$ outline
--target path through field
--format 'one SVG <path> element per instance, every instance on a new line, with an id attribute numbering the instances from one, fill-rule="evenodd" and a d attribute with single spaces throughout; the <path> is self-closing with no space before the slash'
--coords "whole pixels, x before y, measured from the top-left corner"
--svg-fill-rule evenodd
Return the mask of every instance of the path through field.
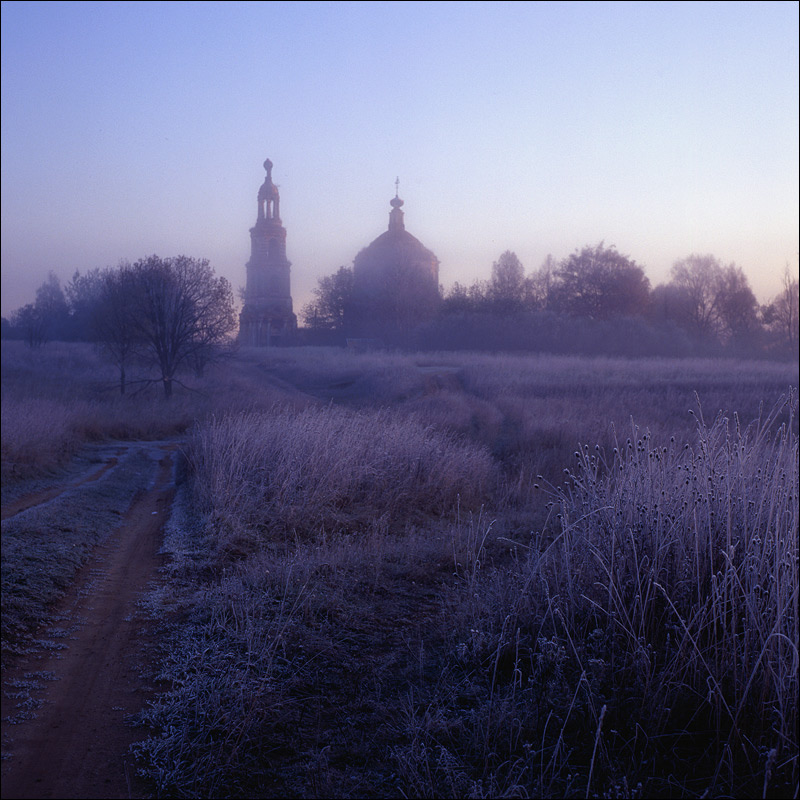
<path id="1" fill-rule="evenodd" d="M 60 629 L 70 632 L 64 649 L 54 649 L 46 643 L 27 655 L 3 676 L 3 734 L 2 798 L 123 798 L 141 795 L 126 753 L 129 745 L 137 739 L 137 731 L 124 723 L 126 715 L 139 711 L 152 690 L 140 667 L 148 660 L 148 637 L 142 635 L 142 621 L 137 615 L 136 602 L 156 577 L 160 563 L 161 532 L 174 492 L 174 443 L 155 443 L 129 443 L 108 451 L 106 463 L 78 479 L 17 500 L 14 508 L 3 508 L 4 517 L 27 512 L 69 491 L 81 502 L 81 491 L 116 468 L 134 449 L 145 450 L 148 458 L 142 461 L 151 472 L 148 488 L 131 496 L 119 529 L 96 548 L 54 613 Z M 33 714 L 21 714 L 14 706 L 15 696 L 29 696 Z"/>

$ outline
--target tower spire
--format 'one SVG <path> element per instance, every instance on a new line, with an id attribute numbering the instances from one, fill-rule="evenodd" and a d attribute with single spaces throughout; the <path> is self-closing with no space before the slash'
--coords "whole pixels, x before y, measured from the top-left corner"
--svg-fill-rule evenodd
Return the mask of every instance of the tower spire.
<path id="1" fill-rule="evenodd" d="M 281 222 L 279 190 L 272 180 L 273 162 L 268 158 L 264 163 L 266 176 L 258 192 L 258 215 L 255 225 L 250 229 L 251 255 L 246 267 L 247 279 L 243 309 L 240 315 L 239 339 L 244 344 L 252 346 L 270 346 L 286 343 L 292 339 L 296 330 L 296 317 L 293 313 L 290 280 L 290 263 L 286 256 L 286 231 Z"/>
<path id="2" fill-rule="evenodd" d="M 264 168 L 266 172 L 266 176 L 258 194 L 258 212 L 257 221 L 273 221 L 280 225 L 280 211 L 279 213 L 280 201 L 278 187 L 272 182 L 272 172 L 273 164 L 271 160 L 267 159 L 264 163 Z"/>
<path id="3" fill-rule="evenodd" d="M 404 231 L 403 212 L 401 208 L 404 204 L 402 199 L 399 198 L 399 176 L 395 182 L 396 192 L 395 196 L 390 202 L 392 209 L 390 212 L 389 227 L 389 231 Z"/>

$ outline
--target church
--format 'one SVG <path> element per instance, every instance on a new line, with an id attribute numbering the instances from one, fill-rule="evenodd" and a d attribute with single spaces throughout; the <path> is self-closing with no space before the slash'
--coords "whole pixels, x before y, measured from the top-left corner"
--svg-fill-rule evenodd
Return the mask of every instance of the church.
<path id="1" fill-rule="evenodd" d="M 438 258 L 405 228 L 403 207 L 404 201 L 399 197 L 397 181 L 395 196 L 390 202 L 388 229 L 357 254 L 353 263 L 353 329 L 356 335 L 393 338 L 406 336 L 418 325 L 430 319 L 435 313 L 440 303 Z"/>
<path id="2" fill-rule="evenodd" d="M 417 326 L 433 317 L 440 303 L 439 282 L 439 259 L 405 228 L 403 206 L 396 180 L 395 195 L 391 200 L 388 229 L 357 254 L 353 262 L 353 293 L 346 317 L 348 336 L 371 337 L 389 342 L 400 341 Z M 297 318 L 293 312 L 290 281 L 290 264 L 286 254 L 286 230 L 281 222 L 279 189 L 272 181 L 272 163 L 268 158 L 264 163 L 266 177 L 258 192 L 256 224 L 250 229 L 251 254 L 246 266 L 246 284 L 243 308 L 240 315 L 239 342 L 247 346 L 268 347 L 297 343 Z"/>
<path id="3" fill-rule="evenodd" d="M 297 320 L 292 308 L 290 281 L 290 263 L 286 255 L 286 232 L 280 217 L 280 201 L 279 190 L 272 180 L 273 163 L 268 159 L 264 163 L 266 178 L 259 190 L 257 198 L 258 208 L 255 226 L 250 229 L 251 255 L 246 267 L 246 282 L 244 306 L 240 315 L 239 342 L 244 345 L 270 347 L 294 342 L 297 328 Z"/>

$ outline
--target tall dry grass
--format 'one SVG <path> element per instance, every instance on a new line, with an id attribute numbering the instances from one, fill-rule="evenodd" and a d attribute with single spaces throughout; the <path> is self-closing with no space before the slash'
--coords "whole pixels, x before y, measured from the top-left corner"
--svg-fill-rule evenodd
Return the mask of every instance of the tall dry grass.
<path id="1" fill-rule="evenodd" d="M 165 401 L 157 385 L 132 380 L 126 396 L 120 396 L 114 369 L 88 344 L 55 342 L 34 352 L 18 341 L 2 341 L 2 425 L 0 432 L 3 484 L 42 475 L 62 465 L 74 455 L 84 442 L 108 439 L 163 439 L 182 435 L 199 419 L 221 409 L 269 408 L 277 401 L 298 403 L 297 399 L 274 385 L 238 369 L 235 361 L 214 365 L 203 380 L 187 379 L 187 387 L 176 386 L 175 398 Z"/>
<path id="2" fill-rule="evenodd" d="M 481 568 L 467 573 L 462 594 L 450 598 L 452 635 L 448 665 L 437 685 L 411 694 L 400 727 L 410 744 L 395 748 L 395 760 L 414 796 L 736 796 L 797 797 L 800 774 L 798 759 L 798 437 L 793 431 L 797 395 L 748 426 L 721 415 L 709 423 L 697 415 L 697 436 L 691 444 L 654 444 L 649 433 L 636 428 L 610 452 L 584 447 L 577 451 L 563 485 L 545 488 L 551 523 L 512 544 L 516 558 L 496 569 L 484 553 Z M 471 540 L 483 544 L 490 530 L 476 527 Z"/>
<path id="3" fill-rule="evenodd" d="M 479 446 L 463 443 L 412 418 L 402 418 L 385 411 L 353 411 L 332 407 L 299 411 L 277 408 L 267 413 L 242 413 L 212 418 L 194 430 L 186 452 L 194 473 L 197 501 L 217 523 L 240 533 L 243 529 L 270 531 L 273 537 L 294 533 L 307 535 L 324 530 L 357 530 L 380 520 L 391 524 L 429 514 L 442 515 L 460 505 L 475 507 L 488 498 L 495 478 L 495 466 L 489 454 Z"/>
<path id="4" fill-rule="evenodd" d="M 712 424 L 699 417 L 696 445 L 653 447 L 648 434 L 635 430 L 605 464 L 601 453 L 582 448 L 565 488 L 556 493 L 560 513 L 558 537 L 536 563 L 558 599 L 557 612 L 571 638 L 583 641 L 592 630 L 601 629 L 608 641 L 608 663 L 617 697 L 632 679 L 646 687 L 640 698 L 649 719 L 648 736 L 708 742 L 718 766 L 713 778 L 728 790 L 737 789 L 734 773 L 746 765 L 758 765 L 767 753 L 774 774 L 780 764 L 785 791 L 798 776 L 798 576 L 798 439 L 792 430 L 797 407 L 795 395 L 761 419 L 743 427 L 737 418 L 718 417 Z M 790 415 L 782 425 L 774 424 L 782 410 Z M 618 717 L 617 724 L 629 725 L 631 721 Z"/>
<path id="5" fill-rule="evenodd" d="M 252 367 L 285 379 L 321 400 L 361 408 L 388 407 L 486 446 L 502 466 L 508 478 L 508 496 L 524 506 L 531 498 L 527 488 L 538 473 L 556 482 L 579 442 L 590 441 L 613 447 L 612 426 L 625 431 L 633 418 L 657 440 L 665 442 L 672 436 L 685 442 L 694 436 L 694 425 L 688 413 L 698 393 L 709 416 L 737 411 L 746 421 L 757 417 L 762 403 L 770 405 L 799 380 L 798 365 L 784 362 L 668 358 L 628 359 L 528 354 L 522 355 L 452 352 L 416 354 L 386 353 L 357 353 L 330 347 L 243 353 Z"/>

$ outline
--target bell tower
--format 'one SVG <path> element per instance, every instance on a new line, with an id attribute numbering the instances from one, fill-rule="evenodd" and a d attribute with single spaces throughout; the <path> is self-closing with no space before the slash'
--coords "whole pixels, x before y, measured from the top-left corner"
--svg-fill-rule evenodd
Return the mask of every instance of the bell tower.
<path id="1" fill-rule="evenodd" d="M 243 311 L 240 315 L 239 342 L 251 346 L 275 346 L 292 342 L 297 328 L 297 321 L 292 309 L 290 282 L 290 263 L 286 256 L 286 232 L 280 217 L 280 200 L 278 187 L 272 181 L 272 163 L 268 158 L 264 163 L 266 177 L 258 192 L 257 201 L 258 206 L 256 224 L 250 229 L 251 255 L 246 267 L 247 276 Z"/>

